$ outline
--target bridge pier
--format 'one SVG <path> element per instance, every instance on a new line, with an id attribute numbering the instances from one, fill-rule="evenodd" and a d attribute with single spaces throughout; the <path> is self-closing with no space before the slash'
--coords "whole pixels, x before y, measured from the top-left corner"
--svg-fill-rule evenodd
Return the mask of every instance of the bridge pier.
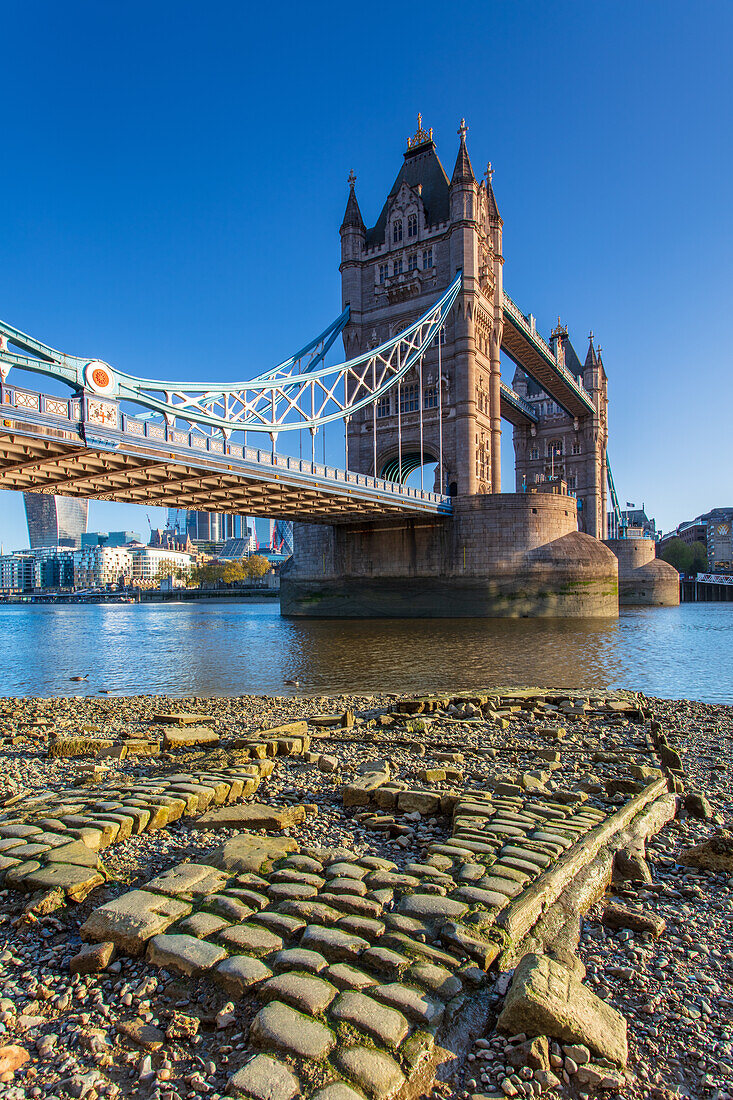
<path id="1" fill-rule="evenodd" d="M 417 517 L 396 521 L 378 521 L 334 527 L 296 524 L 294 530 L 294 556 L 281 572 L 281 611 L 284 616 L 358 618 L 551 617 L 614 617 L 618 616 L 617 559 L 603 543 L 578 531 L 575 498 L 539 492 L 515 494 L 468 495 L 455 497 L 452 517 Z"/>
<path id="2" fill-rule="evenodd" d="M 656 558 L 654 540 L 645 538 L 607 539 L 605 543 L 618 558 L 619 606 L 677 606 L 680 602 L 680 584 L 678 571 L 668 563 Z"/>

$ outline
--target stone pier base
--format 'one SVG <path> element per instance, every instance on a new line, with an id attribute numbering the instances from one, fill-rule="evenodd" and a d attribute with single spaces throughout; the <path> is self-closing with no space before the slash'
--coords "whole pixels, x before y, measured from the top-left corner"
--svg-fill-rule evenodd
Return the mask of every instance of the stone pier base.
<path id="1" fill-rule="evenodd" d="M 675 567 L 655 557 L 655 545 L 652 539 L 638 538 L 606 540 L 606 544 L 618 558 L 619 602 L 620 606 L 677 606 L 680 602 L 680 588 L 679 575 Z"/>
<path id="2" fill-rule="evenodd" d="M 423 517 L 336 527 L 296 524 L 294 556 L 281 573 L 281 614 L 308 617 L 392 617 L 396 618 L 513 617 L 614 617 L 618 616 L 617 559 L 603 543 L 577 531 L 576 500 L 570 496 L 528 493 L 455 497 L 452 517 Z"/>

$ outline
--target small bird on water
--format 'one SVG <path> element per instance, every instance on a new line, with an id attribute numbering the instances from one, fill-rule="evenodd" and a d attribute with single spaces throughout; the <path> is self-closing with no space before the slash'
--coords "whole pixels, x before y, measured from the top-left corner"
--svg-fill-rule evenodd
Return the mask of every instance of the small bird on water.
<path id="1" fill-rule="evenodd" d="M 79 675 L 70 677 L 71 681 L 79 682 L 88 680 L 88 675 L 83 676 Z"/>
<path id="2" fill-rule="evenodd" d="M 285 685 L 289 685 L 300 686 L 300 682 L 297 678 L 295 679 L 288 679 L 284 680 Z"/>

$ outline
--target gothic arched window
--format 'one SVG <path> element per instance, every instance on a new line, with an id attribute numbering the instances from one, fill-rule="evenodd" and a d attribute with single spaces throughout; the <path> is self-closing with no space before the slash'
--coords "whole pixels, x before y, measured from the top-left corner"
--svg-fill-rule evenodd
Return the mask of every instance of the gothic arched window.
<path id="1" fill-rule="evenodd" d="M 402 242 L 403 238 L 403 229 L 402 220 L 400 219 L 393 222 L 393 243 L 398 243 Z"/>
<path id="2" fill-rule="evenodd" d="M 416 212 L 408 215 L 407 224 L 407 232 L 408 238 L 413 238 L 417 237 L 418 231 L 418 220 Z"/>

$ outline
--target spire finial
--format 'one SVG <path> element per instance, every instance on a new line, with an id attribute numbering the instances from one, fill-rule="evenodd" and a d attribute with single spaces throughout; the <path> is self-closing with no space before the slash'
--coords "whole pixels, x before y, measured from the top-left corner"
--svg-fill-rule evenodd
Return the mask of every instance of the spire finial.
<path id="1" fill-rule="evenodd" d="M 468 130 L 468 127 L 465 121 L 465 118 L 462 118 L 460 124 L 459 128 L 457 132 L 461 140 L 461 141 L 465 141 L 465 137 Z"/>
<path id="2" fill-rule="evenodd" d="M 417 129 L 414 137 L 408 139 L 408 151 L 422 145 L 433 141 L 433 128 L 428 131 L 423 129 L 422 120 L 422 114 L 418 111 L 417 120 Z"/>
<path id="3" fill-rule="evenodd" d="M 589 340 L 592 345 L 592 343 L 594 338 L 594 334 L 593 330 L 590 330 L 589 335 Z"/>
<path id="4" fill-rule="evenodd" d="M 492 185 L 494 170 L 491 161 L 489 161 L 484 175 L 487 181 L 487 187 Z"/>
<path id="5" fill-rule="evenodd" d="M 348 182 L 351 190 L 353 191 L 355 186 L 356 178 L 357 178 L 352 168 L 348 177 Z"/>

